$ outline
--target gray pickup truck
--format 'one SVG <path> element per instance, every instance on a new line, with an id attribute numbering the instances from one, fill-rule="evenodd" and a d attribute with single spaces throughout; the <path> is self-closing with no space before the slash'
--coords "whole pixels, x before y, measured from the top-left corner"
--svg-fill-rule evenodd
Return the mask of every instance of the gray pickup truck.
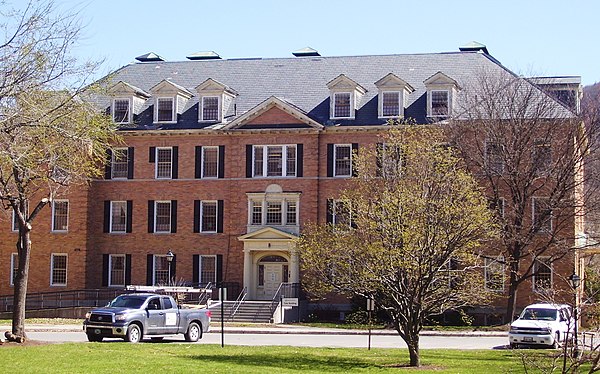
<path id="1" fill-rule="evenodd" d="M 119 295 L 106 306 L 107 307 L 95 309 L 87 313 L 83 325 L 83 329 L 87 336 L 89 341 L 98 342 L 105 338 L 121 338 L 129 342 L 138 343 L 143 337 L 148 336 L 153 340 L 160 340 L 166 335 L 183 334 L 187 342 L 195 342 L 199 340 L 204 332 L 208 332 L 210 323 L 211 312 L 207 309 L 188 309 L 180 308 L 171 296 L 141 293 Z"/>

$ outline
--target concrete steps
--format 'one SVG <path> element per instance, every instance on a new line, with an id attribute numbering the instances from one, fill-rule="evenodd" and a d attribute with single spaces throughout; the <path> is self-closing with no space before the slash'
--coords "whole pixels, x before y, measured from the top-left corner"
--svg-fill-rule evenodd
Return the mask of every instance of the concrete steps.
<path id="1" fill-rule="evenodd" d="M 264 323 L 272 323 L 272 315 L 270 311 L 271 303 L 270 301 L 243 301 L 239 307 L 235 315 L 231 317 L 232 310 L 234 306 L 234 301 L 225 301 L 223 306 L 225 319 L 226 322 L 241 322 Z M 216 304 L 208 308 L 212 311 L 212 322 L 221 321 L 221 304 Z"/>

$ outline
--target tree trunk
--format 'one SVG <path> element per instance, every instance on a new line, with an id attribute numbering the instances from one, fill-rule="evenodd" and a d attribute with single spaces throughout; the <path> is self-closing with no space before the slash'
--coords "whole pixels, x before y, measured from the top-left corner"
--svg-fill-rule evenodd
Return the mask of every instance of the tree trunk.
<path id="1" fill-rule="evenodd" d="M 517 293 L 518 285 L 515 272 L 511 270 L 509 280 L 509 285 L 507 305 L 505 319 L 505 323 L 509 323 L 512 322 L 516 313 L 516 307 Z"/>
<path id="2" fill-rule="evenodd" d="M 27 227 L 20 227 L 19 238 L 17 243 L 18 261 L 19 262 L 15 282 L 14 283 L 13 307 L 12 320 L 12 332 L 15 336 L 25 338 L 25 317 L 27 289 L 31 244 L 30 237 L 30 229 Z"/>
<path id="3" fill-rule="evenodd" d="M 414 334 L 410 331 L 406 336 L 406 343 L 409 351 L 410 361 L 410 367 L 419 367 L 420 365 L 419 337 L 418 333 Z"/>

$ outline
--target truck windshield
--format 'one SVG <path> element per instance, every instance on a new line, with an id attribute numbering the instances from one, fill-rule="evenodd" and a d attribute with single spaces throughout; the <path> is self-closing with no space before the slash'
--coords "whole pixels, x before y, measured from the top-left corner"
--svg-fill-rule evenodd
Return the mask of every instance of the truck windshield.
<path id="1" fill-rule="evenodd" d="M 541 309 L 527 308 L 523 313 L 520 319 L 527 320 L 541 320 L 552 321 L 556 320 L 557 314 L 557 310 L 553 309 Z"/>
<path id="2" fill-rule="evenodd" d="M 146 299 L 146 298 L 131 296 L 119 296 L 109 303 L 108 307 L 122 307 L 138 309 L 140 308 Z"/>

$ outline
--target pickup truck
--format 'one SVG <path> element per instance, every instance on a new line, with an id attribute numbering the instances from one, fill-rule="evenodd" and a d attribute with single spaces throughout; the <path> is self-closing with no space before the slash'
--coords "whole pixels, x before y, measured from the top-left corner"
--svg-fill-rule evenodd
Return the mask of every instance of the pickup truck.
<path id="1" fill-rule="evenodd" d="M 189 342 L 196 342 L 201 338 L 203 333 L 208 332 L 210 323 L 211 312 L 207 309 L 188 309 L 180 308 L 171 296 L 143 293 L 122 294 L 110 302 L 106 307 L 95 309 L 87 313 L 83 325 L 83 329 L 87 336 L 89 341 L 98 342 L 105 338 L 120 338 L 132 343 L 137 343 L 144 337 L 149 336 L 153 340 L 161 340 L 165 335 L 184 334 L 185 340 Z"/>
<path id="2" fill-rule="evenodd" d="M 562 304 L 537 303 L 527 306 L 518 318 L 511 324 L 509 334 L 509 344 L 511 348 L 516 348 L 521 345 L 537 345 L 550 346 L 554 348 L 558 347 L 560 343 L 573 338 L 575 321 L 572 315 L 570 306 Z"/>

